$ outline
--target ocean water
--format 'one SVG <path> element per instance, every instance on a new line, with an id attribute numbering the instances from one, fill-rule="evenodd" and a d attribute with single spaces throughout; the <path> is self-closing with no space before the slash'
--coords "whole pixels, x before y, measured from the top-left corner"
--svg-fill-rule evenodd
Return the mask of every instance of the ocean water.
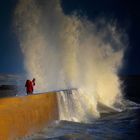
<path id="1" fill-rule="evenodd" d="M 66 121 L 57 121 L 55 122 L 47 128 L 36 134 L 26 139 L 31 140 L 139 140 L 140 135 L 139 131 L 140 127 L 140 122 L 139 117 L 140 113 L 139 109 L 133 109 L 131 110 L 127 110 L 123 112 L 119 113 L 111 114 L 101 118 L 97 120 L 90 124 L 83 123 L 79 123 Z"/>
<path id="2" fill-rule="evenodd" d="M 28 137 L 24 138 L 24 140 L 139 140 L 140 138 L 140 132 L 139 134 L 140 126 L 140 107 L 139 103 L 135 103 L 134 101 L 130 101 L 131 97 L 129 92 L 129 97 L 127 94 L 127 98 L 130 100 L 126 99 L 124 101 L 126 105 L 126 106 L 124 110 L 120 112 L 108 113 L 103 113 L 100 118 L 96 119 L 92 119 L 94 120 L 89 123 L 59 120 L 57 120 L 39 132 Z M 24 79 L 19 77 L 10 75 L 6 76 L 1 74 L 0 79 L 0 85 L 6 84 L 10 85 L 17 84 L 19 88 L 20 87 L 21 87 L 17 96 L 21 96 L 25 95 L 24 88 L 22 88 L 24 81 Z M 125 90 L 125 92 L 127 88 L 128 90 L 130 85 L 131 85 L 131 89 L 132 89 L 132 82 L 130 82 L 131 84 L 126 86 Z M 135 88 L 137 88 L 137 83 L 135 79 Z M 135 97 L 137 100 L 138 96 L 138 93 L 137 93 Z M 139 91 L 135 89 L 136 92 L 140 92 Z M 133 95 L 131 99 L 134 99 Z M 24 93 L 21 94 L 22 90 Z"/>

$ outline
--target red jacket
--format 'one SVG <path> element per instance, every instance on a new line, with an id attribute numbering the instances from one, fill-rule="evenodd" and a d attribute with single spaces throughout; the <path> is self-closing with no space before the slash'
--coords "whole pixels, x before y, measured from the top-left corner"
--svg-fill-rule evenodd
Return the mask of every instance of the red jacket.
<path id="1" fill-rule="evenodd" d="M 32 93 L 33 91 L 33 86 L 32 81 L 28 80 L 27 80 L 25 85 L 27 93 L 29 92 Z"/>

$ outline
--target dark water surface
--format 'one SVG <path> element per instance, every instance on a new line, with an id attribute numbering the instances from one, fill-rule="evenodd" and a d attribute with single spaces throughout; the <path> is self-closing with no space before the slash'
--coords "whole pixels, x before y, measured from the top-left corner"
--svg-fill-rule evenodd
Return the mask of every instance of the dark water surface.
<path id="1" fill-rule="evenodd" d="M 3 74 L 0 74 L 0 98 L 5 97 L 19 96 L 26 95 L 25 87 L 25 83 L 26 79 L 25 76 L 21 75 L 4 74 Z"/>
<path id="2" fill-rule="evenodd" d="M 37 134 L 36 134 L 31 138 L 28 139 L 31 140 L 139 140 L 140 138 L 140 122 L 139 118 L 140 112 L 139 108 L 134 110 L 127 110 L 123 112 L 119 113 L 111 114 L 105 117 L 101 118 L 90 124 L 78 123 L 74 122 L 62 121 L 54 123 L 53 125 L 41 132 Z"/>

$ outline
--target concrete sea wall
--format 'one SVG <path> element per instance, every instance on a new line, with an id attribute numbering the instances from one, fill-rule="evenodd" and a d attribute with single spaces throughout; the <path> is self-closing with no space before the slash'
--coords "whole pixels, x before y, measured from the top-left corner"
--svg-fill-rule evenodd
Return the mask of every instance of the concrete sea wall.
<path id="1" fill-rule="evenodd" d="M 57 94 L 54 92 L 50 92 L 52 93 L 37 94 L 28 96 L 19 97 L 3 98 L 0 99 L 0 140 L 15 140 L 23 137 L 38 131 L 43 128 L 48 124 L 55 120 L 58 120 L 59 118 L 58 103 L 57 98 Z"/>

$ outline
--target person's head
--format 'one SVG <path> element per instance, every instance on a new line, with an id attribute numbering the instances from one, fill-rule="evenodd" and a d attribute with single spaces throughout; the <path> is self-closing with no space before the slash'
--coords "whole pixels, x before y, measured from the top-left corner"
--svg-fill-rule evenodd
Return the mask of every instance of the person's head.
<path id="1" fill-rule="evenodd" d="M 32 81 L 35 81 L 35 79 L 34 77 Z"/>

